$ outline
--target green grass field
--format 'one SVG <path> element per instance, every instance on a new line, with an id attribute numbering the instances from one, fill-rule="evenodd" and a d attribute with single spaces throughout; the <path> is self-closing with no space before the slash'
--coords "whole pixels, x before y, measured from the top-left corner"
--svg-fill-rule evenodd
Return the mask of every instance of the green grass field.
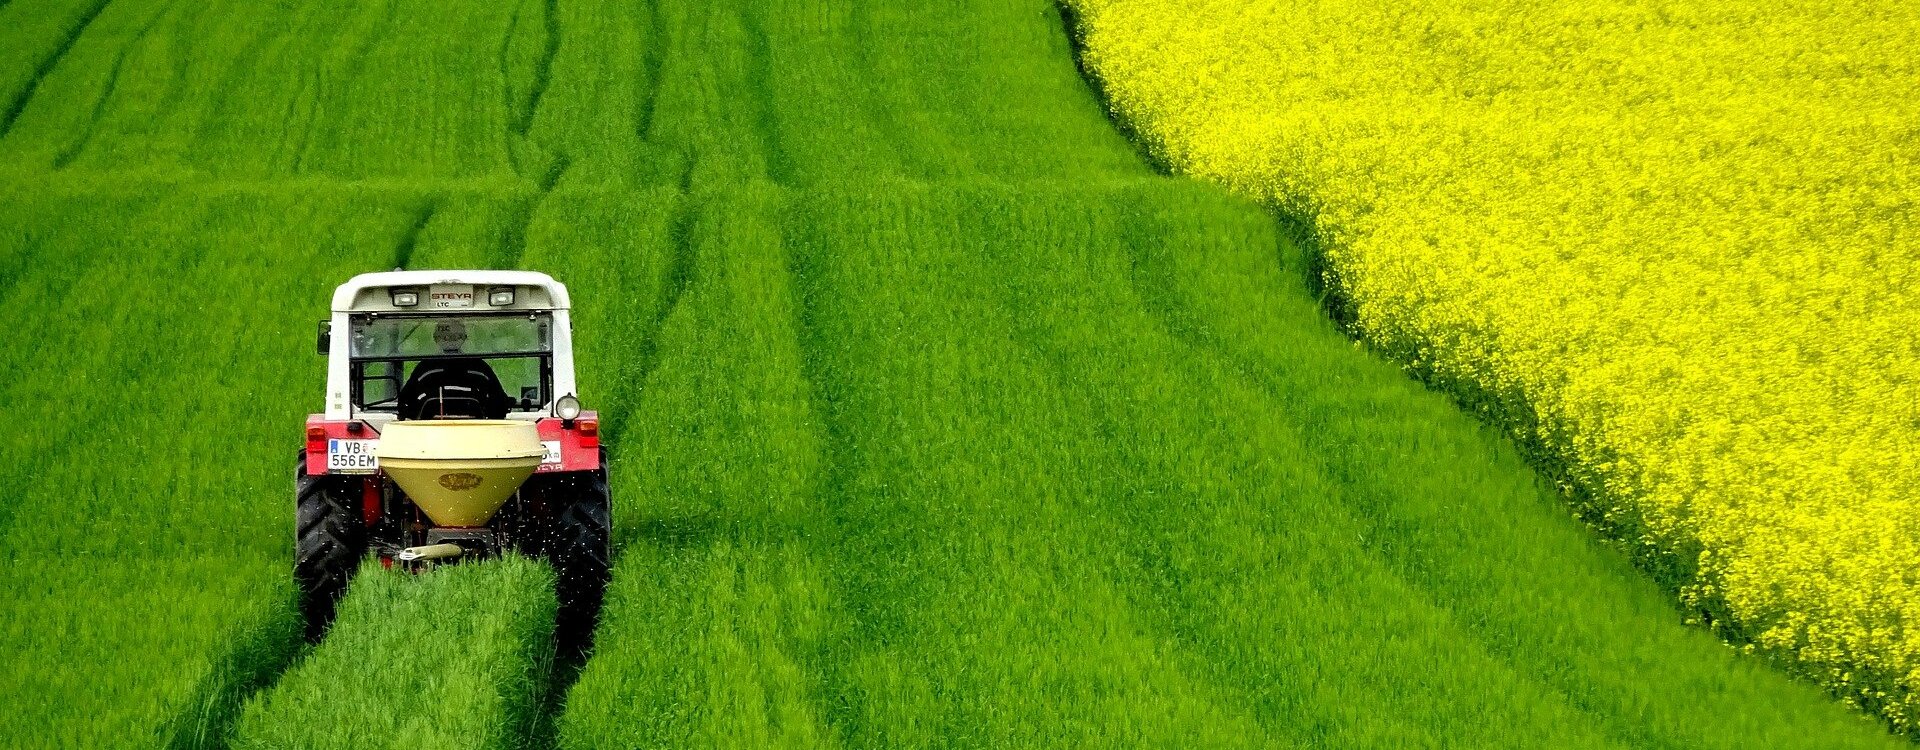
<path id="1" fill-rule="evenodd" d="M 436 569 L 416 577 L 385 570 L 370 560 L 355 580 L 355 596 L 346 601 L 325 640 L 308 657 L 247 706 L 233 732 L 232 747 L 271 750 L 289 748 L 441 747 L 482 749 L 523 747 L 538 738 L 545 691 L 551 682 L 555 609 L 552 572 L 543 564 L 516 558 L 479 565 Z M 368 655 L 388 656 L 377 663 L 366 662 Z"/>
<path id="2" fill-rule="evenodd" d="M 1291 234 L 1255 205 L 1152 171 L 1111 124 L 1076 69 L 1059 11 L 1043 0 L 993 0 L 933 8 L 877 3 L 372 3 L 16 0 L 0 3 L 0 388 L 12 429 L 0 433 L 0 694 L 0 745 L 49 747 L 634 747 L 1209 746 L 1896 747 L 1878 724 L 1685 626 L 1665 594 L 1573 519 L 1502 437 L 1357 348 L 1326 322 Z M 612 451 L 618 561 L 594 652 L 584 666 L 549 668 L 543 570 L 513 560 L 356 584 L 334 633 L 317 648 L 299 645 L 290 576 L 291 474 L 303 414 L 319 405 L 323 375 L 311 339 L 332 287 L 358 271 L 502 264 L 549 271 L 573 288 L 584 400 L 603 414 Z"/>

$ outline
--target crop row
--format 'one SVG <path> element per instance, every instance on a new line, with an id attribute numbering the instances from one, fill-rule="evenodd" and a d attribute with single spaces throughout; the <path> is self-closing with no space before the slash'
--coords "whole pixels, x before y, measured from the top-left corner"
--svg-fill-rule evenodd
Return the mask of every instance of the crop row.
<path id="1" fill-rule="evenodd" d="M 427 571 L 416 577 L 368 562 L 356 577 L 324 641 L 266 691 L 249 701 L 234 727 L 229 747 L 240 749 L 409 747 L 499 749 L 525 748 L 538 739 L 554 651 L 553 572 L 545 566 L 519 557 Z"/>
<path id="2" fill-rule="evenodd" d="M 873 2 L 826 10 L 804 0 L 719 4 L 686 0 L 522 1 L 470 6 L 452 2 L 366 2 L 344 9 L 324 2 L 16 0 L 0 7 L 0 107 L 13 101 L 12 119 L 0 119 L 0 171 L 36 176 L 48 170 L 234 181 L 333 180 L 405 183 L 425 191 L 560 185 L 646 189 L 656 185 L 723 187 L 754 179 L 801 185 L 888 176 L 915 180 L 1139 177 L 1149 173 L 1105 119 L 1074 69 L 1051 5 L 1031 0 L 972 0 L 922 12 Z"/>
<path id="3" fill-rule="evenodd" d="M 358 250 L 380 240 L 380 212 L 320 195 L 178 195 L 166 187 L 113 197 L 44 193 L 7 185 L 0 238 L 19 263 L 3 290 L 10 343 L 0 351 L 0 376 L 10 422 L 28 427 L 0 435 L 7 499 L 0 518 L 0 659 L 13 666 L 0 680 L 15 699 L 0 716 L 0 738 L 36 738 L 39 746 L 101 747 L 196 742 L 225 721 L 237 696 L 287 662 L 298 638 L 287 563 L 287 490 L 295 449 L 283 415 L 299 413 L 320 372 L 311 352 L 311 310 L 338 264 L 373 262 Z M 288 221 L 311 229 L 290 238 L 282 230 Z"/>

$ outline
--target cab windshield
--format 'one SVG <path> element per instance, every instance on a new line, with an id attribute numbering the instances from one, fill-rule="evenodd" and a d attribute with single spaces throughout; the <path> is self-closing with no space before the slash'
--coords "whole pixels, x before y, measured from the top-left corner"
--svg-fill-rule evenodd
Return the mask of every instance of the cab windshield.
<path id="1" fill-rule="evenodd" d="M 444 412 L 450 404 L 457 410 L 478 411 L 464 416 L 497 417 L 506 410 L 537 410 L 547 403 L 551 386 L 552 315 L 543 311 L 494 314 L 432 315 L 368 314 L 351 316 L 350 366 L 353 404 L 360 410 L 399 412 L 402 418 L 421 418 L 434 415 L 410 413 L 424 409 Z M 433 394 L 407 392 L 423 388 L 420 375 L 451 367 L 462 370 L 477 393 L 461 393 L 480 403 L 437 403 L 433 396 L 446 394 L 442 387 Z"/>

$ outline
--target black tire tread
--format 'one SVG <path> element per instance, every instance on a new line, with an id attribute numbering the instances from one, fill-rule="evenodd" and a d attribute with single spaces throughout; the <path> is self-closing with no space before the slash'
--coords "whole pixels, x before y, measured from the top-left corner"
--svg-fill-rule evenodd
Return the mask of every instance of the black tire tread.
<path id="1" fill-rule="evenodd" d="M 604 449 L 601 469 L 558 478 L 548 491 L 549 506 L 556 512 L 544 546 L 544 555 L 554 567 L 559 610 L 556 636 L 562 650 L 582 654 L 590 643 L 611 571 L 611 507 Z"/>
<path id="2" fill-rule="evenodd" d="M 308 640 L 318 640 L 332 620 L 335 608 L 367 550 L 367 531 L 354 500 L 352 483 L 335 476 L 312 476 L 307 474 L 304 455 L 296 470 L 296 526 L 294 576 L 299 587 L 300 603 Z"/>

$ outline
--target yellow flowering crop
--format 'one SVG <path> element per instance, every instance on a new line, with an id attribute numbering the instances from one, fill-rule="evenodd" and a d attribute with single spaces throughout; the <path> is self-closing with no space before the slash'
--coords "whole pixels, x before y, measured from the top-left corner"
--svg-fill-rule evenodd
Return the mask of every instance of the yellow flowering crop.
<path id="1" fill-rule="evenodd" d="M 1311 227 L 1355 330 L 1370 343 L 1490 413 L 1544 452 L 1589 516 L 1616 533 L 1719 629 L 1913 733 L 1920 725 L 1920 638 L 1903 627 L 1920 619 L 1920 309 L 1916 166 L 1920 145 L 1920 4 L 1879 2 L 1533 1 L 1077 0 L 1088 61 L 1118 111 L 1172 167 L 1256 194 Z"/>

